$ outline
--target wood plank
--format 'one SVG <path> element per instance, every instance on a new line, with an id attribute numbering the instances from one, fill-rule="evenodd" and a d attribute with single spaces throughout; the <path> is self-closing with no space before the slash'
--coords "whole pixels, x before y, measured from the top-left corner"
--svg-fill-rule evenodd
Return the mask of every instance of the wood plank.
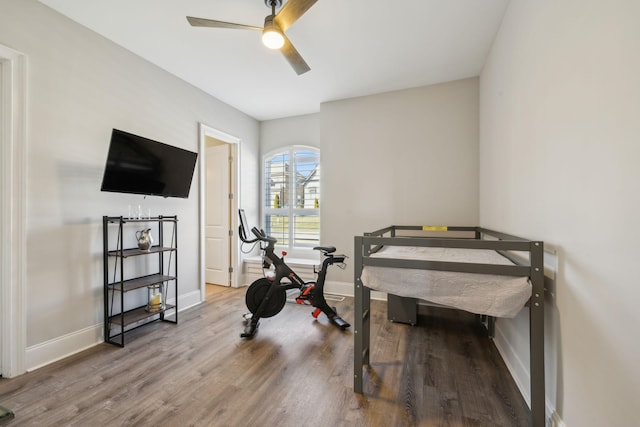
<path id="1" fill-rule="evenodd" d="M 126 348 L 102 344 L 68 358 L 13 379 L 0 379 L 0 403 L 16 412 L 12 425 L 145 425 L 164 426 L 189 425 L 334 426 L 528 426 L 528 409 L 493 345 L 471 314 L 436 308 L 420 308 L 417 327 L 387 322 L 384 302 L 372 301 L 372 366 L 365 371 L 365 395 L 353 393 L 353 331 L 339 331 L 322 315 L 314 321 L 311 307 L 288 303 L 280 314 L 262 321 L 257 336 L 249 342 L 238 337 L 243 329 L 244 289 L 224 288 L 209 295 L 206 303 L 183 312 L 180 324 L 154 323 L 128 333 Z M 335 302 L 340 314 L 348 321 L 353 320 L 353 299 Z"/>

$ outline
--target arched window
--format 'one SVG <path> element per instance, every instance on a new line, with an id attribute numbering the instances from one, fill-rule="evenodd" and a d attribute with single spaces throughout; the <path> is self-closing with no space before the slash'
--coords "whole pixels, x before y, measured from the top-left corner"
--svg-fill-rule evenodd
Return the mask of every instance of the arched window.
<path id="1" fill-rule="evenodd" d="M 264 157 L 263 168 L 264 172 L 263 177 L 264 188 L 263 197 L 263 208 L 265 232 L 278 240 L 277 246 L 290 251 L 318 246 L 320 237 L 320 155 L 319 150 L 311 147 L 291 146 L 269 154 Z"/>

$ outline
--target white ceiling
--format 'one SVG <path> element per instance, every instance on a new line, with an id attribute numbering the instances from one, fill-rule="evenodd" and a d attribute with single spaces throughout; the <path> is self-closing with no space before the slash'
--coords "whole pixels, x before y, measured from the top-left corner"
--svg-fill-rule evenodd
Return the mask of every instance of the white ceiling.
<path id="1" fill-rule="evenodd" d="M 320 0 L 287 30 L 287 36 L 312 69 L 298 77 L 279 51 L 271 51 L 261 44 L 260 31 L 191 27 L 186 20 L 187 15 L 261 27 L 270 11 L 262 0 L 39 0 L 43 3 L 241 111 L 259 120 L 265 120 L 318 112 L 322 102 L 391 91 L 477 76 L 480 72 L 509 0 Z"/>

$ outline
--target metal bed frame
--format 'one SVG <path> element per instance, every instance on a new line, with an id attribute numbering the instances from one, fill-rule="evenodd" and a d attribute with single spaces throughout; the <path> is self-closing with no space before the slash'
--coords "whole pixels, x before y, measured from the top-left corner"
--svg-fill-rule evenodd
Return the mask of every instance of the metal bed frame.
<path id="1" fill-rule="evenodd" d="M 531 297 L 529 301 L 530 333 L 530 392 L 531 426 L 536 427 L 545 427 L 544 325 L 544 287 L 543 242 L 529 240 L 503 233 L 479 227 L 415 226 L 391 226 L 359 236 L 355 236 L 354 267 L 355 318 L 354 339 L 354 392 L 362 394 L 364 381 L 363 372 L 364 365 L 370 365 L 370 289 L 363 284 L 361 278 L 362 271 L 365 266 L 423 269 L 457 272 L 519 276 L 528 276 L 532 285 Z M 370 256 L 385 245 L 481 249 L 495 250 L 512 261 L 516 265 L 500 265 L 384 258 Z M 420 231 L 431 232 L 429 236 L 397 236 L 397 231 Z M 457 236 L 473 233 L 473 237 L 466 238 L 462 237 L 444 238 L 451 232 L 455 232 Z M 514 255 L 514 251 L 529 254 L 527 259 Z"/>

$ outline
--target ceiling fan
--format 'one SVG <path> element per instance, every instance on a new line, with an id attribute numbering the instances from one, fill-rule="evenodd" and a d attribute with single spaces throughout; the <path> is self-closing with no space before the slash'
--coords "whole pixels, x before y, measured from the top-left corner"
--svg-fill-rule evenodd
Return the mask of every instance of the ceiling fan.
<path id="1" fill-rule="evenodd" d="M 206 27 L 236 29 L 245 29 L 262 31 L 262 38 L 264 45 L 272 49 L 280 49 L 286 59 L 298 75 L 300 75 L 310 70 L 310 68 L 286 36 L 285 31 L 310 8 L 315 4 L 317 0 L 288 0 L 279 12 L 275 13 L 276 9 L 282 6 L 283 0 L 264 0 L 265 4 L 271 8 L 271 14 L 265 17 L 264 27 L 259 27 L 202 18 L 187 16 L 188 22 L 195 27 Z"/>

